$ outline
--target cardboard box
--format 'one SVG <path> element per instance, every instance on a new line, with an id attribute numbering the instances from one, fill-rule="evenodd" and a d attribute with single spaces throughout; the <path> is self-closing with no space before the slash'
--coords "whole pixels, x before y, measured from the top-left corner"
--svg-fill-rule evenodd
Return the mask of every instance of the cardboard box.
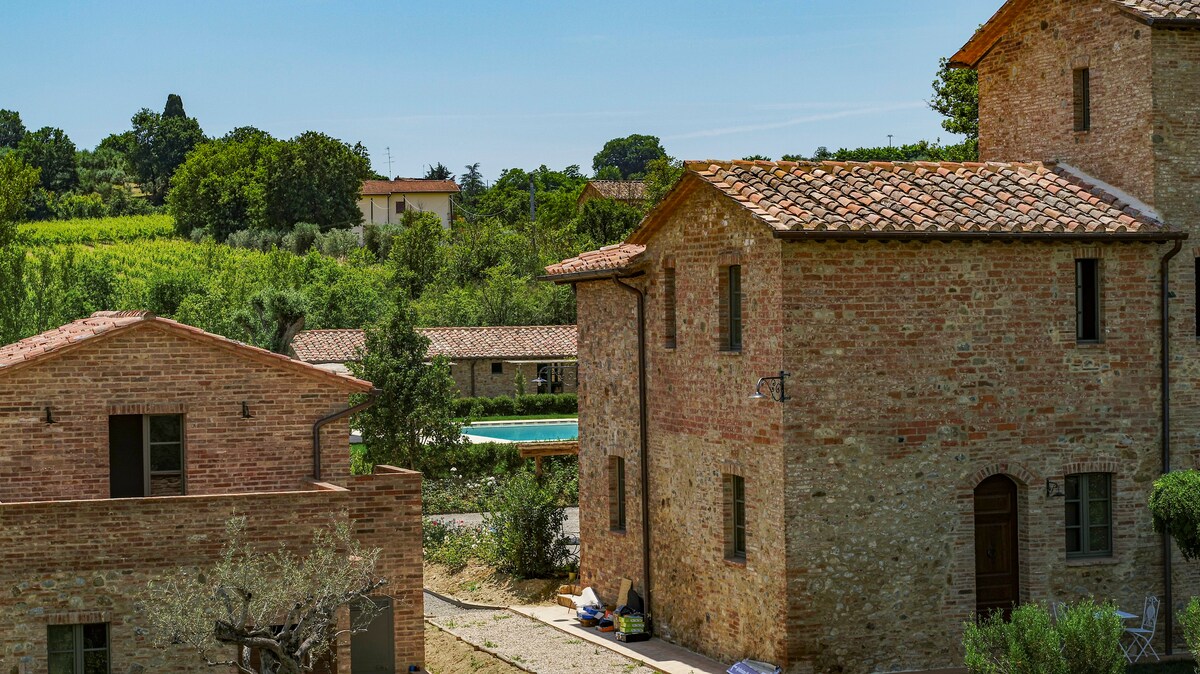
<path id="1" fill-rule="evenodd" d="M 644 632 L 636 633 L 627 633 L 619 631 L 616 634 L 617 640 L 623 642 L 630 642 L 628 643 L 646 641 L 650 639 L 650 635 Z"/>

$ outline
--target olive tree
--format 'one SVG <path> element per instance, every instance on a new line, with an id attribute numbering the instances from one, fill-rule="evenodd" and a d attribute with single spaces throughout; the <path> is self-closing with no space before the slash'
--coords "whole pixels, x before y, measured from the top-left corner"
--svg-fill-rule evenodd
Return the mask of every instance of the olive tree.
<path id="1" fill-rule="evenodd" d="M 314 533 L 312 547 L 305 556 L 283 546 L 264 553 L 249 537 L 244 516 L 227 522 L 227 541 L 218 560 L 208 568 L 181 568 L 149 583 L 139 603 L 149 637 L 163 649 L 188 648 L 212 667 L 231 667 L 244 674 L 299 674 L 313 671 L 313 662 L 331 650 L 339 636 L 363 631 L 379 611 L 367 597 L 387 582 L 375 572 L 380 550 L 362 548 L 353 538 L 344 520 Z M 356 607 L 348 623 L 339 620 L 350 606 Z M 258 669 L 252 667 L 252 654 L 258 654 Z"/>

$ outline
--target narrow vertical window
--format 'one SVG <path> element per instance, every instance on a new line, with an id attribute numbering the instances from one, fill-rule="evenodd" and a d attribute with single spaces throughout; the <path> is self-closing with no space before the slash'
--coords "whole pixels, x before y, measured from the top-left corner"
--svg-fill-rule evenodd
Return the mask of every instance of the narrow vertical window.
<path id="1" fill-rule="evenodd" d="M 1111 475 L 1107 473 L 1088 473 L 1065 476 L 1065 519 L 1066 549 L 1068 558 L 1107 556 L 1112 555 L 1112 508 Z"/>
<path id="2" fill-rule="evenodd" d="M 1078 132 L 1090 131 L 1091 123 L 1090 90 L 1090 71 L 1087 67 L 1073 70 L 1073 96 L 1074 130 Z"/>
<path id="3" fill-rule="evenodd" d="M 110 494 L 111 498 L 123 498 L 153 496 L 175 496 L 185 494 L 184 473 L 183 415 L 111 415 L 109 419 L 109 450 Z"/>
<path id="4" fill-rule="evenodd" d="M 1195 258 L 1195 287 L 1196 307 L 1195 305 L 1196 318 L 1195 333 L 1197 337 L 1200 337 L 1200 258 Z"/>
<path id="5" fill-rule="evenodd" d="M 664 328 L 664 344 L 666 348 L 676 348 L 677 342 L 676 303 L 676 277 L 674 268 L 665 268 L 663 272 L 663 292 Z"/>
<path id="6" fill-rule="evenodd" d="M 47 650 L 48 670 L 53 674 L 106 674 L 110 671 L 108 623 L 94 623 L 77 625 L 50 625 L 47 629 Z"/>
<path id="7" fill-rule="evenodd" d="M 747 554 L 746 516 L 745 507 L 746 496 L 744 478 L 738 475 L 726 474 L 723 479 L 725 530 L 725 558 L 734 561 L 745 561 Z"/>
<path id="8" fill-rule="evenodd" d="M 742 349 L 742 298 L 741 265 L 731 265 L 728 272 L 729 298 L 729 350 L 737 351 Z"/>
<path id="9" fill-rule="evenodd" d="M 614 531 L 626 531 L 626 497 L 625 474 L 625 461 L 623 457 L 609 457 L 609 465 L 610 529 Z"/>
<path id="10" fill-rule="evenodd" d="M 1100 291 L 1099 263 L 1098 259 L 1077 259 L 1076 264 L 1076 301 L 1077 341 L 1085 343 L 1100 341 L 1101 330 L 1100 319 L 1101 296 Z"/>

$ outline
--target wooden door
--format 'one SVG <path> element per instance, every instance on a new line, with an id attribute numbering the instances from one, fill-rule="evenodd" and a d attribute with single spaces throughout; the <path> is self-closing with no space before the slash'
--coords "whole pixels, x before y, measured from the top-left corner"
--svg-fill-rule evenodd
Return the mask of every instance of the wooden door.
<path id="1" fill-rule="evenodd" d="M 995 475 L 981 482 L 974 491 L 975 559 L 977 614 L 984 616 L 994 610 L 1002 610 L 1006 616 L 1019 600 L 1019 572 L 1017 486 L 1011 479 L 1003 475 Z"/>

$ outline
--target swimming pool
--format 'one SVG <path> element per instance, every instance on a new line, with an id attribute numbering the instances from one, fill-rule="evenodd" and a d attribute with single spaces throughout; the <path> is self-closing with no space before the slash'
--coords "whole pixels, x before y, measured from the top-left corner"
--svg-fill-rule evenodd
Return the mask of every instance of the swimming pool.
<path id="1" fill-rule="evenodd" d="M 566 420 L 522 421 L 508 422 L 482 422 L 463 427 L 463 435 L 473 442 L 524 442 L 577 440 L 578 436 L 578 421 L 572 419 Z"/>

